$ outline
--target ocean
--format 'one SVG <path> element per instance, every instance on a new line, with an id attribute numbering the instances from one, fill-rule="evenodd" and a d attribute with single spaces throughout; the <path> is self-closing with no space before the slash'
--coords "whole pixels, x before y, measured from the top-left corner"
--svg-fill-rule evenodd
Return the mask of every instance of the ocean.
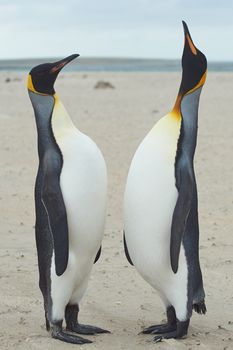
<path id="1" fill-rule="evenodd" d="M 118 58 L 78 58 L 66 67 L 66 71 L 89 72 L 175 72 L 181 70 L 181 64 L 180 60 L 172 59 L 174 60 L 160 59 L 140 59 Z M 59 60 L 59 58 L 41 58 L 36 59 L 28 59 L 6 60 L 0 60 L 0 71 L 29 71 L 33 67 L 39 64 Z M 233 62 L 210 62 L 208 64 L 208 71 L 219 72 L 233 72 Z"/>

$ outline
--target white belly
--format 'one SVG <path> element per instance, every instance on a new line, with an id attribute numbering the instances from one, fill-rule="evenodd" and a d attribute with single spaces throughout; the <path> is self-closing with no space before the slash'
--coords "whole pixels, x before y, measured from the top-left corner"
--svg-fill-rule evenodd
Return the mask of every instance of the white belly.
<path id="1" fill-rule="evenodd" d="M 104 232 L 106 208 L 107 184 L 107 178 L 105 162 L 101 153 L 94 142 L 88 137 L 80 132 L 71 124 L 66 128 L 59 128 L 55 120 L 53 123 L 53 130 L 56 141 L 61 151 L 63 158 L 63 165 L 60 177 L 60 185 L 67 213 L 69 237 L 69 257 L 67 269 L 62 276 L 57 276 L 55 272 L 54 259 L 52 259 L 51 276 L 51 292 L 53 303 L 53 318 L 58 319 L 63 318 L 65 306 L 68 302 L 78 304 L 85 291 L 96 254 L 100 248 Z"/>
<path id="2" fill-rule="evenodd" d="M 178 194 L 175 184 L 175 161 L 178 137 L 179 137 L 179 124 L 175 121 L 171 128 L 170 124 L 172 121 L 165 119 L 156 125 L 156 126 L 146 137 L 141 144 L 136 152 L 130 167 L 126 187 L 124 201 L 124 225 L 127 245 L 130 256 L 135 266 L 144 279 L 159 291 L 161 296 L 166 303 L 175 303 L 174 299 L 180 298 L 181 295 L 175 295 L 177 289 L 180 294 L 178 283 L 183 284 L 185 294 L 187 285 L 187 266 L 184 254 L 183 248 L 181 249 L 179 270 L 176 276 L 172 271 L 170 263 L 170 239 L 172 216 L 177 200 Z"/>
<path id="3" fill-rule="evenodd" d="M 96 251 L 100 246 L 104 230 L 106 206 L 106 202 L 107 180 L 105 163 L 101 153 L 92 140 L 82 133 L 68 135 L 61 143 L 60 141 L 59 146 L 63 155 L 63 166 L 60 179 L 60 184 L 66 208 L 68 221 L 70 251 L 74 252 L 81 263 L 85 263 L 91 256 L 95 255 Z"/>
<path id="4" fill-rule="evenodd" d="M 151 135 L 148 135 L 140 146 L 135 155 L 129 171 L 126 188 L 124 202 L 124 219 L 127 244 L 131 258 L 139 270 L 149 279 L 154 275 L 152 283 L 155 278 L 160 278 L 159 273 L 164 266 L 169 265 L 169 259 L 170 233 L 172 217 L 178 194 L 175 184 L 174 169 L 175 154 L 169 159 L 165 149 L 161 149 L 161 147 Z"/>

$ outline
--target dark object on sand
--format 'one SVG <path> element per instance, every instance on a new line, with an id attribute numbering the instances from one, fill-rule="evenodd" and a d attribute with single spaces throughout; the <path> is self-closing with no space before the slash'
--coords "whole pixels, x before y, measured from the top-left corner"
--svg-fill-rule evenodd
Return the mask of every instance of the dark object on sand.
<path id="1" fill-rule="evenodd" d="M 109 82 L 102 81 L 98 81 L 94 87 L 94 89 L 115 89 L 115 87 Z"/>

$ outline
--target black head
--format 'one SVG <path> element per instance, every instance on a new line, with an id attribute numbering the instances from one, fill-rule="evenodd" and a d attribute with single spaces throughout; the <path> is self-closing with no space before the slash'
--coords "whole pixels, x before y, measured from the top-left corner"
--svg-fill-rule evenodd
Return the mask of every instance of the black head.
<path id="1" fill-rule="evenodd" d="M 74 54 L 72 55 L 67 57 L 59 61 L 52 63 L 47 63 L 39 65 L 33 68 L 30 72 L 28 78 L 28 89 L 34 92 L 36 92 L 42 94 L 51 95 L 55 94 L 54 85 L 54 84 L 59 73 L 63 67 L 74 59 L 79 56 L 78 54 Z"/>
<path id="2" fill-rule="evenodd" d="M 185 38 L 183 54 L 182 59 L 182 70 L 183 68 L 182 79 L 179 94 L 183 96 L 185 94 L 196 87 L 200 82 L 206 72 L 207 68 L 207 61 L 205 55 L 200 51 L 196 47 L 193 42 L 186 23 L 182 21 L 184 29 L 184 34 Z M 204 80 L 203 82 L 202 86 L 204 84 Z"/>

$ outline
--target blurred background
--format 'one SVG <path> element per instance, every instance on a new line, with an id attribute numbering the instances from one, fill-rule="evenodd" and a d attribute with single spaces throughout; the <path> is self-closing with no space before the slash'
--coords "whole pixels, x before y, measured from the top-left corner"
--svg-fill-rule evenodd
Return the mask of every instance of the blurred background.
<path id="1" fill-rule="evenodd" d="M 111 1 L 107 0 L 91 1 L 79 0 L 55 1 L 41 0 L 37 2 L 29 0 L 16 0 L 8 1 L 0 0 L 0 38 L 1 46 L 0 50 L 1 68 L 7 69 L 27 68 L 31 65 L 26 59 L 39 58 L 63 57 L 75 52 L 81 54 L 81 59 L 68 67 L 68 70 L 134 70 L 177 70 L 181 66 L 175 61 L 170 61 L 180 58 L 183 44 L 181 19 L 186 21 L 195 40 L 197 47 L 204 49 L 210 63 L 209 70 L 233 70 L 232 60 L 233 54 L 232 38 L 233 34 L 233 23 L 232 19 L 233 7 L 233 2 L 228 0 L 187 1 L 183 0 L 126 0 Z M 22 61 L 7 63 L 6 60 L 18 60 L 25 59 Z M 169 61 L 160 61 L 164 59 Z"/>

